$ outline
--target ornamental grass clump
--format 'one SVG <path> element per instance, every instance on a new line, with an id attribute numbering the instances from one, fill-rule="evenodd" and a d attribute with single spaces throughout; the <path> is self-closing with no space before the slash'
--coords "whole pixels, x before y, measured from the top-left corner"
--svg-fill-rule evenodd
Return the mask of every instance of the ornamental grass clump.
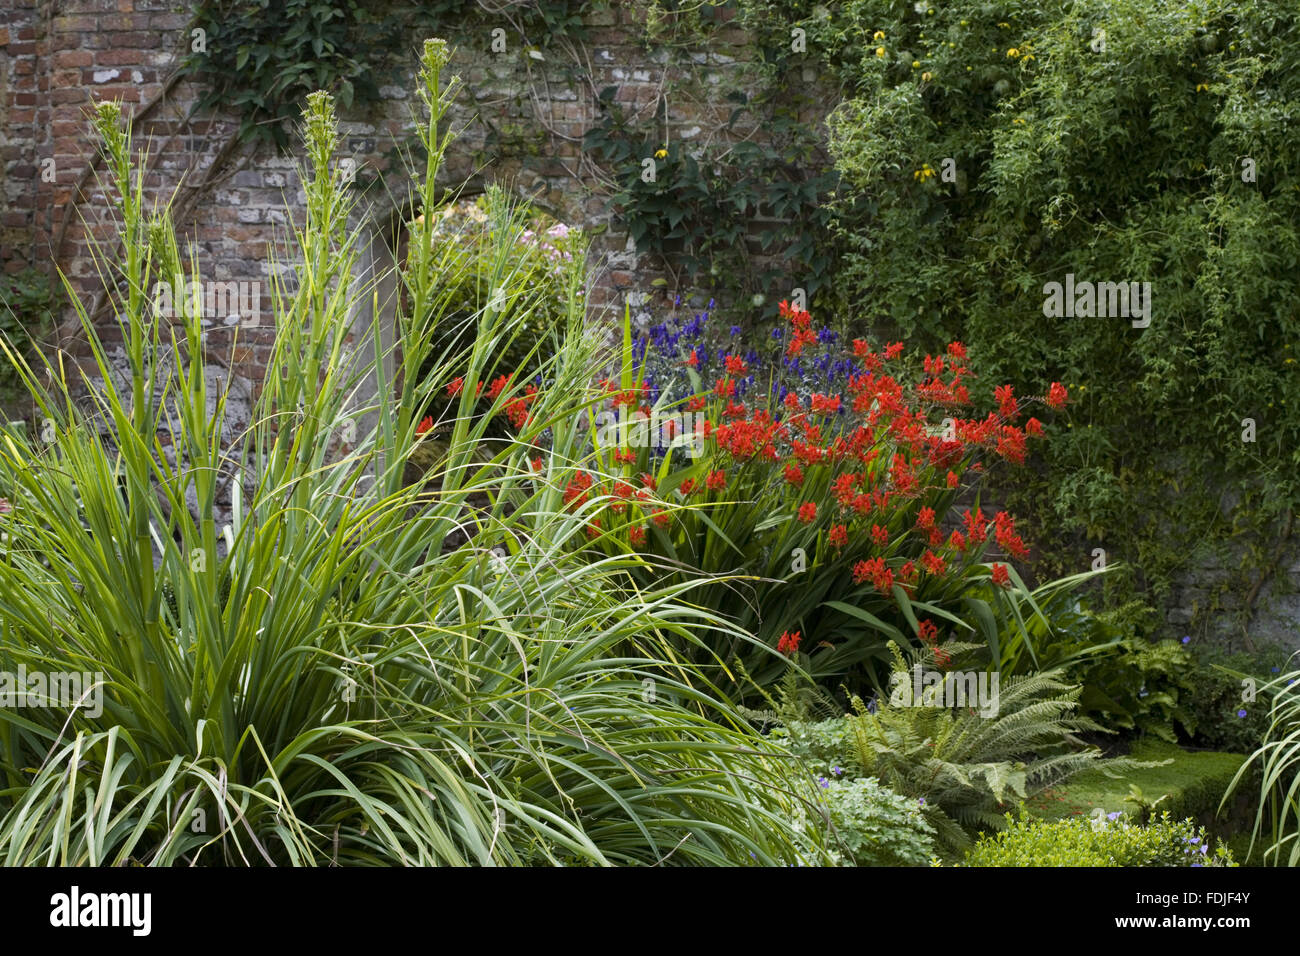
<path id="1" fill-rule="evenodd" d="M 432 216 L 412 224 L 411 252 L 398 277 L 399 385 L 363 400 L 376 364 L 356 361 L 348 343 L 353 305 L 373 292 L 356 274 L 350 196 L 333 159 L 338 140 L 331 98 L 313 94 L 303 116 L 309 166 L 293 279 L 270 283 L 277 339 L 251 423 L 230 449 L 222 441 L 228 394 L 205 377 L 203 332 L 197 313 L 168 325 L 151 310 L 148 290 L 183 267 L 167 212 L 146 212 L 142 172 L 117 106 L 101 105 L 95 117 L 121 222 L 122 256 L 97 260 L 112 287 L 129 375 L 121 382 L 84 308 L 77 309 L 103 383 L 81 407 L 62 361 L 35 370 L 10 353 L 49 426 L 49 442 L 7 431 L 0 438 L 0 484 L 13 509 L 1 517 L 9 544 L 0 559 L 0 663 L 5 671 L 92 674 L 76 699 L 0 710 L 0 862 L 10 865 L 706 864 L 814 862 L 821 858 L 819 831 L 797 831 L 796 770 L 665 649 L 732 626 L 688 604 L 690 582 L 631 592 L 622 586 L 639 559 L 625 555 L 591 561 L 568 546 L 585 528 L 562 504 L 574 439 L 568 423 L 588 398 L 599 345 L 586 328 L 573 270 L 564 318 L 538 353 L 546 382 L 517 436 L 527 444 L 547 432 L 549 448 L 535 471 L 515 444 L 490 441 L 487 421 L 524 393 L 518 382 L 501 386 L 484 416 L 466 389 L 446 430 L 447 449 L 429 480 L 411 486 L 403 472 L 425 436 L 430 397 L 457 373 L 494 379 L 500 355 L 536 301 L 510 264 L 527 216 L 501 201 L 490 206 L 496 236 L 487 273 L 496 293 L 472 318 L 477 330 L 466 350 L 425 364 L 440 327 L 438 249 L 431 241 Z M 421 208 L 434 209 L 434 178 L 447 141 L 437 132 L 456 85 L 443 83 L 446 45 L 430 40 L 423 51 L 421 135 L 429 160 L 417 184 Z M 218 526 L 219 487 L 233 481 L 229 526 Z M 470 542 L 444 552 L 442 542 L 456 533 Z M 369 414 L 375 426 L 349 435 Z"/>

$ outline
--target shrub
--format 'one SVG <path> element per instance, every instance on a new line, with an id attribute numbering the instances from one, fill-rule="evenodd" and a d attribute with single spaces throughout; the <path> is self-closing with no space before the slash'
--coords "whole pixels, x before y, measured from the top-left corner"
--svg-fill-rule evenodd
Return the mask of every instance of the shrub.
<path id="1" fill-rule="evenodd" d="M 839 865 L 868 866 L 911 866 L 926 865 L 934 855 L 933 827 L 926 821 L 916 801 L 895 793 L 872 778 L 841 780 L 823 777 L 819 780 L 829 810 L 832 827 L 831 854 Z"/>
<path id="2" fill-rule="evenodd" d="M 1228 591 L 1245 593 L 1276 565 L 1274 542 L 1300 496 L 1300 379 L 1292 302 L 1300 292 L 1300 193 L 1294 189 L 1300 130 L 1286 120 L 1286 105 L 1300 97 L 1296 6 L 1288 0 L 1202 0 L 1178 5 L 1145 0 L 1073 0 L 1060 4 L 963 0 L 918 8 L 891 0 L 857 0 L 827 5 L 794 0 L 745 0 L 745 4 L 780 8 L 773 24 L 807 29 L 807 50 L 820 56 L 850 94 L 829 120 L 831 150 L 845 179 L 840 225 L 849 248 L 835 286 L 851 301 L 867 304 L 864 321 L 930 349 L 959 333 L 991 380 L 1031 389 L 1046 376 L 1066 383 L 1073 401 L 1068 421 L 1042 452 L 1042 470 L 1005 475 L 1006 505 L 1026 512 L 1045 574 L 1073 568 L 1095 546 L 1121 552 L 1140 575 L 1133 583 L 1161 597 L 1191 561 L 1231 555 Z M 1091 282 L 1151 281 L 1155 305 L 1148 328 L 1134 328 L 1123 318 L 1045 318 L 1045 281 L 1064 282 L 1067 273 Z M 1197 615 L 1214 613 L 1213 594 Z"/>
<path id="3" fill-rule="evenodd" d="M 1204 827 L 1198 828 L 1193 820 L 1174 821 L 1166 811 L 1159 820 L 1144 826 L 1134 825 L 1117 813 L 1091 820 L 1076 819 L 1047 822 L 1031 818 L 1023 810 L 1018 821 L 1006 814 L 1007 827 L 998 833 L 985 835 L 966 853 L 964 865 L 972 867 L 1236 867 L 1231 851 L 1219 841 L 1211 854 L 1209 839 Z"/>
<path id="4" fill-rule="evenodd" d="M 661 656 L 668 640 L 727 625 L 684 604 L 689 586 L 630 593 L 622 586 L 635 557 L 595 561 L 567 547 L 583 526 L 561 506 L 574 402 L 585 403 L 599 349 L 573 294 L 546 373 L 555 385 L 536 400 L 521 441 L 553 426 L 555 443 L 538 478 L 513 445 L 489 441 L 485 422 L 521 391 L 503 387 L 485 416 L 467 415 L 472 396 L 462 396 L 433 494 L 404 486 L 403 475 L 432 385 L 417 378 L 438 325 L 430 222 L 417 223 L 399 282 L 400 391 L 371 404 L 379 423 L 341 455 L 338 439 L 357 414 L 350 401 L 368 370 L 344 360 L 354 302 L 368 293 L 352 277 L 356 238 L 345 229 L 350 204 L 332 160 L 338 144 L 331 98 L 313 94 L 304 115 L 310 171 L 296 287 L 273 286 L 277 336 L 253 424 L 234 453 L 223 452 L 224 393 L 210 394 L 198 316 L 164 331 L 144 295 L 155 275 L 171 276 L 181 260 L 169 220 L 144 218 L 143 191 L 117 105 L 100 104 L 96 120 L 123 223 L 121 327 L 131 375 L 119 386 L 84 308 L 77 307 L 104 381 L 87 415 L 71 403 L 67 379 L 47 365 L 52 384 L 20 362 L 25 382 L 58 432 L 47 446 L 7 432 L 0 443 L 0 481 L 12 505 L 0 584 L 0 662 L 8 669 L 92 675 L 82 703 L 0 709 L 0 858 L 7 864 L 252 864 L 789 863 L 821 860 L 819 832 L 794 828 L 799 775 L 688 667 Z M 462 364 L 437 367 L 434 380 L 493 374 L 516 307 L 527 308 L 531 291 L 502 275 L 503 301 L 479 312 L 473 346 Z M 444 140 L 436 130 L 455 90 L 440 81 L 446 45 L 427 41 L 421 75 L 430 174 L 418 186 L 429 202 Z M 220 476 L 234 480 L 233 518 L 220 551 L 214 509 Z M 521 212 L 498 206 L 501 263 L 524 225 Z M 441 542 L 468 524 L 476 533 L 472 543 L 443 554 Z M 164 362 L 164 339 L 182 342 L 183 356 Z M 170 425 L 170 456 L 156 436 Z"/>

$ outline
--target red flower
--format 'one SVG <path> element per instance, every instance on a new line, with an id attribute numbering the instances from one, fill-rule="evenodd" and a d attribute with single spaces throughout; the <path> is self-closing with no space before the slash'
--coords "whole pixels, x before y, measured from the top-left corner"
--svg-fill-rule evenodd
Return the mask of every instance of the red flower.
<path id="1" fill-rule="evenodd" d="M 949 471 L 947 477 L 947 488 L 956 488 L 959 483 L 959 477 L 954 471 Z"/>
<path id="2" fill-rule="evenodd" d="M 588 537 L 594 539 L 600 536 L 601 532 L 600 520 L 597 518 L 593 518 L 586 527 L 586 533 Z"/>
<path id="3" fill-rule="evenodd" d="M 933 651 L 936 665 L 941 668 L 947 667 L 951 662 L 951 657 L 946 651 L 941 648 L 935 647 Z"/>
<path id="4" fill-rule="evenodd" d="M 964 536 L 959 530 L 954 530 L 949 539 L 949 546 L 959 551 L 965 551 L 967 546 L 967 542 Z"/>
<path id="5" fill-rule="evenodd" d="M 499 375 L 491 384 L 488 394 L 488 398 L 494 400 L 509 386 L 509 377 L 505 375 Z"/>
<path id="6" fill-rule="evenodd" d="M 749 373 L 749 369 L 742 357 L 734 355 L 726 355 L 724 362 L 725 369 L 728 374 L 743 377 Z"/>
<path id="7" fill-rule="evenodd" d="M 1038 419 L 1031 417 L 1025 422 L 1025 433 L 1031 437 L 1040 438 L 1044 436 L 1044 431 L 1041 423 Z"/>
<path id="8" fill-rule="evenodd" d="M 853 567 L 853 578 L 855 583 L 861 584 L 869 578 L 873 581 L 875 588 L 882 593 L 889 593 L 892 588 L 894 579 L 892 570 L 888 568 L 882 558 L 877 557 L 867 560 L 858 561 Z"/>
<path id="9" fill-rule="evenodd" d="M 531 459 L 530 464 L 533 471 L 540 472 L 543 470 L 543 459 L 540 457 L 535 457 Z"/>
<path id="10" fill-rule="evenodd" d="M 726 487 L 726 475 L 725 470 L 717 470 L 710 472 L 706 480 L 706 486 L 708 490 L 720 490 Z"/>
<path id="11" fill-rule="evenodd" d="M 642 526 L 638 525 L 634 525 L 629 528 L 629 539 L 632 545 L 640 545 L 644 543 L 646 539 L 646 529 Z"/>
<path id="12" fill-rule="evenodd" d="M 787 464 L 784 470 L 784 478 L 786 482 L 792 485 L 801 485 L 804 479 L 803 473 L 799 466 L 795 464 Z"/>
<path id="13" fill-rule="evenodd" d="M 827 396 L 815 393 L 811 396 L 811 407 L 814 414 L 819 414 L 828 415 L 836 413 L 839 409 L 841 404 L 841 400 L 840 396 Z"/>
<path id="14" fill-rule="evenodd" d="M 679 487 L 680 493 L 684 496 L 689 496 L 696 487 L 696 479 L 688 478 L 683 480 Z"/>
<path id="15" fill-rule="evenodd" d="M 793 392 L 788 392 L 784 400 L 784 403 L 787 409 L 793 410 L 799 410 L 803 407 L 797 394 Z"/>
<path id="16" fill-rule="evenodd" d="M 817 507 L 814 502 L 808 502 L 799 507 L 797 515 L 799 521 L 805 524 L 809 524 L 816 519 Z"/>
<path id="17" fill-rule="evenodd" d="M 791 655 L 797 651 L 801 640 L 801 631 L 796 631 L 792 633 L 788 632 L 783 633 L 778 642 L 777 649 L 780 654 Z"/>
<path id="18" fill-rule="evenodd" d="M 637 457 L 636 453 L 630 449 L 620 451 L 616 451 L 613 456 L 614 461 L 618 463 L 634 463 Z"/>
<path id="19" fill-rule="evenodd" d="M 1046 400 L 1046 404 L 1055 409 L 1060 409 L 1067 403 L 1068 397 L 1067 391 L 1058 381 L 1051 384 Z"/>
<path id="20" fill-rule="evenodd" d="M 706 399 L 702 396 L 695 396 L 688 401 L 687 406 L 688 411 L 694 412 L 703 410 L 706 405 Z"/>
<path id="21" fill-rule="evenodd" d="M 671 517 L 670 513 L 664 510 L 657 510 L 650 516 L 657 526 L 662 528 L 667 527 L 670 521 Z"/>
<path id="22" fill-rule="evenodd" d="M 891 360 L 898 357 L 902 354 L 904 347 L 903 342 L 896 342 L 886 346 L 884 353 L 885 360 Z"/>
<path id="23" fill-rule="evenodd" d="M 657 481 L 655 477 L 648 473 L 642 473 L 641 478 L 642 486 L 651 490 L 657 490 Z"/>
<path id="24" fill-rule="evenodd" d="M 1017 401 L 1013 396 L 1013 386 L 1008 384 L 995 387 L 995 398 L 999 403 L 999 414 L 1004 418 L 1009 419 L 1014 418 L 1018 411 Z"/>
<path id="25" fill-rule="evenodd" d="M 832 547 L 839 549 L 844 547 L 848 540 L 847 527 L 843 524 L 832 525 L 828 535 L 828 540 Z"/>
<path id="26" fill-rule="evenodd" d="M 1007 566 L 1000 563 L 995 563 L 992 567 L 992 581 L 994 585 L 1004 588 L 1009 588 L 1011 584 Z"/>
<path id="27" fill-rule="evenodd" d="M 721 398 L 729 398 L 735 394 L 736 390 L 736 385 L 730 378 L 724 377 L 717 381 L 713 390 L 716 395 Z"/>
<path id="28" fill-rule="evenodd" d="M 935 513 L 932 508 L 925 506 L 920 509 L 916 523 L 916 528 L 924 530 L 932 530 L 935 526 Z"/>
<path id="29" fill-rule="evenodd" d="M 416 425 L 415 432 L 417 436 L 422 436 L 428 432 L 433 428 L 433 420 L 431 416 L 426 416 Z"/>
<path id="30" fill-rule="evenodd" d="M 963 343 L 956 341 L 949 344 L 947 348 L 948 354 L 954 358 L 963 359 L 967 357 L 967 350 Z"/>
<path id="31" fill-rule="evenodd" d="M 464 381 L 463 377 L 456 377 L 446 387 L 447 395 L 453 397 L 460 394 L 462 390 Z"/>
<path id="32" fill-rule="evenodd" d="M 946 569 L 946 565 L 943 559 L 931 551 L 927 550 L 921 560 L 927 571 L 931 574 L 937 576 L 944 574 Z"/>
<path id="33" fill-rule="evenodd" d="M 697 367 L 699 362 L 699 358 L 697 350 L 693 349 L 686 360 L 686 365 L 693 367 Z"/>
<path id="34" fill-rule="evenodd" d="M 888 529 L 878 524 L 873 524 L 871 531 L 871 536 L 873 541 L 877 546 L 882 547 L 887 546 L 889 539 Z"/>
<path id="35" fill-rule="evenodd" d="M 933 622 L 929 620 L 919 622 L 919 636 L 922 641 L 926 643 L 931 643 L 937 640 L 938 636 L 938 628 Z"/>

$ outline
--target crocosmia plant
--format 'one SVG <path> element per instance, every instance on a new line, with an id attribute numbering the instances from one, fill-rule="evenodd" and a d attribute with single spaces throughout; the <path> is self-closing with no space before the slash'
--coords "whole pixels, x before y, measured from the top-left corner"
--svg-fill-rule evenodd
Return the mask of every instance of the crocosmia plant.
<path id="1" fill-rule="evenodd" d="M 1064 405 L 1064 390 L 1055 382 L 1044 398 L 1018 397 L 1010 385 L 996 388 L 997 409 L 976 411 L 967 386 L 974 377 L 963 343 L 953 341 L 942 355 L 909 356 L 902 342 L 880 345 L 817 327 L 808 311 L 781 302 L 782 325 L 762 341 L 749 341 L 740 328 L 712 329 L 708 312 L 668 318 L 637 339 L 625 328 L 622 378 L 605 382 L 605 402 L 592 409 L 591 464 L 569 476 L 564 501 L 587 519 L 592 546 L 614 553 L 636 550 L 647 557 L 645 575 L 706 575 L 706 584 L 691 591 L 692 600 L 732 617 L 755 637 L 750 645 L 731 636 L 714 648 L 724 681 L 767 685 L 794 663 L 816 679 L 874 683 L 891 638 L 944 665 L 946 639 L 987 641 L 993 667 L 1027 650 L 1026 615 L 1039 613 L 1012 562 L 1028 553 L 1011 514 L 984 514 L 971 486 L 988 455 L 1023 464 L 1032 441 L 1044 439 L 1044 426 L 1030 411 Z"/>

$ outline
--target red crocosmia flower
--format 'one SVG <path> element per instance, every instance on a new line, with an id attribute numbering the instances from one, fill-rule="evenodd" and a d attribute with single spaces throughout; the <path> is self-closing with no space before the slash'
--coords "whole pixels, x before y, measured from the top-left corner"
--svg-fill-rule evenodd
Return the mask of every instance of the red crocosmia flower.
<path id="1" fill-rule="evenodd" d="M 957 359 L 965 359 L 967 356 L 967 350 L 964 344 L 959 341 L 951 342 L 947 347 L 947 351 L 950 356 Z"/>
<path id="2" fill-rule="evenodd" d="M 959 477 L 954 471 L 949 471 L 947 477 L 947 488 L 956 488 L 959 483 Z"/>
<path id="3" fill-rule="evenodd" d="M 945 573 L 946 568 L 946 564 L 943 559 L 928 549 L 922 557 L 921 562 L 929 573 L 935 576 L 939 576 Z"/>
<path id="4" fill-rule="evenodd" d="M 1052 408 L 1057 409 L 1064 407 L 1068 400 L 1068 392 L 1058 381 L 1051 384 L 1045 400 L 1047 405 Z"/>
<path id="5" fill-rule="evenodd" d="M 648 473 L 642 473 L 641 477 L 642 487 L 652 490 L 657 490 L 657 481 L 655 477 Z"/>
<path id="6" fill-rule="evenodd" d="M 938 547 L 943 543 L 944 539 L 943 530 L 937 526 L 930 529 L 928 539 L 928 541 L 931 547 Z"/>
<path id="7" fill-rule="evenodd" d="M 997 453 L 1005 460 L 1017 465 L 1023 465 L 1027 454 L 1026 441 L 1026 434 L 1013 426 L 1004 426 L 997 442 Z"/>
<path id="8" fill-rule="evenodd" d="M 1031 417 L 1025 422 L 1025 433 L 1030 437 L 1040 438 L 1044 436 L 1044 432 L 1042 424 L 1038 419 Z"/>
<path id="9" fill-rule="evenodd" d="M 836 499 L 842 507 L 850 507 L 856 494 L 855 487 L 857 477 L 852 473 L 843 473 L 837 477 L 832 486 L 832 490 Z"/>
<path id="10" fill-rule="evenodd" d="M 736 389 L 735 383 L 730 378 L 724 377 L 717 381 L 713 390 L 716 395 L 721 398 L 729 398 L 735 395 Z"/>
<path id="11" fill-rule="evenodd" d="M 459 395 L 462 390 L 464 381 L 463 377 L 455 377 L 447 386 L 446 391 L 448 396 L 453 397 Z"/>
<path id="12" fill-rule="evenodd" d="M 656 525 L 661 528 L 667 527 L 670 522 L 671 517 L 670 513 L 664 510 L 657 510 L 650 516 Z"/>
<path id="13" fill-rule="evenodd" d="M 698 366 L 699 360 L 698 352 L 693 348 L 686 360 L 685 359 L 685 364 L 693 368 Z"/>
<path id="14" fill-rule="evenodd" d="M 531 459 L 530 464 L 533 471 L 540 472 L 543 470 L 543 459 L 540 457 L 535 457 Z"/>
<path id="15" fill-rule="evenodd" d="M 1012 585 L 1006 564 L 996 563 L 992 567 L 992 581 L 994 585 L 1004 588 L 1008 588 Z"/>
<path id="16" fill-rule="evenodd" d="M 702 396 L 696 396 L 688 401 L 687 406 L 688 411 L 694 412 L 703 410 L 706 405 L 706 399 Z"/>
<path id="17" fill-rule="evenodd" d="M 631 496 L 634 492 L 634 487 L 621 479 L 614 482 L 611 493 L 615 498 L 625 499 Z"/>
<path id="18" fill-rule="evenodd" d="M 938 640 L 938 629 L 934 622 L 929 620 L 919 622 L 919 639 L 926 643 L 932 643 Z"/>
<path id="19" fill-rule="evenodd" d="M 999 403 L 999 413 L 1003 418 L 1010 419 L 1014 418 L 1018 412 L 1017 402 L 1013 395 L 1013 386 L 1008 384 L 995 387 L 995 398 Z"/>
<path id="20" fill-rule="evenodd" d="M 734 375 L 742 377 L 748 375 L 749 371 L 748 366 L 740 356 L 732 355 L 727 355 L 724 361 L 724 365 L 726 372 L 730 375 Z"/>
<path id="21" fill-rule="evenodd" d="M 965 551 L 967 544 L 965 536 L 958 530 L 954 530 L 951 534 L 948 542 L 949 546 L 958 551 Z"/>
<path id="22" fill-rule="evenodd" d="M 483 387 L 483 381 L 477 381 L 475 389 L 475 394 L 476 398 L 480 397 L 482 393 Z"/>
<path id="23" fill-rule="evenodd" d="M 629 540 L 634 545 L 639 545 L 644 544 L 646 537 L 646 529 L 642 526 L 638 525 L 634 525 L 629 528 Z"/>
<path id="24" fill-rule="evenodd" d="M 964 519 L 966 523 L 966 534 L 972 545 L 982 544 L 987 536 L 987 519 L 982 515 L 982 510 L 977 508 L 973 516 L 968 508 L 964 513 Z"/>
<path id="25" fill-rule="evenodd" d="M 914 579 L 916 575 L 916 569 L 914 564 L 912 561 L 908 561 L 900 568 L 900 575 L 903 580 L 908 581 Z"/>
<path id="26" fill-rule="evenodd" d="M 792 632 L 784 632 L 781 636 L 778 642 L 777 649 L 780 654 L 791 655 L 797 651 L 801 640 L 801 631 Z"/>
<path id="27" fill-rule="evenodd" d="M 802 469 L 797 465 L 793 464 L 785 465 L 784 472 L 784 480 L 789 484 L 797 486 L 802 484 L 804 477 Z"/>
<path id="28" fill-rule="evenodd" d="M 837 524 L 831 527 L 828 536 L 828 540 L 831 546 L 838 549 L 842 548 L 846 545 L 848 540 L 847 527 L 843 524 Z"/>
<path id="29" fill-rule="evenodd" d="M 724 415 L 729 418 L 743 418 L 747 413 L 744 403 L 738 403 L 733 400 L 729 400 L 727 405 L 724 411 Z"/>
<path id="30" fill-rule="evenodd" d="M 882 593 L 889 593 L 892 588 L 894 579 L 892 570 L 886 566 L 883 558 L 876 557 L 868 560 L 857 561 L 853 569 L 853 578 L 856 583 L 863 583 L 870 577 L 875 588 Z"/>
<path id="31" fill-rule="evenodd" d="M 596 538 L 600 536 L 601 530 L 600 520 L 597 518 L 593 518 L 586 527 L 586 533 L 589 538 Z"/>
<path id="32" fill-rule="evenodd" d="M 488 394 L 489 400 L 494 400 L 509 386 L 509 377 L 505 375 L 499 375 L 491 384 Z"/>
<path id="33" fill-rule="evenodd" d="M 936 516 L 932 508 L 926 506 L 921 508 L 918 514 L 916 522 L 916 528 L 929 531 L 934 528 Z"/>
<path id="34" fill-rule="evenodd" d="M 800 354 L 804 348 L 817 342 L 817 334 L 809 328 L 804 327 L 795 329 L 794 333 L 791 337 L 786 350 L 787 355 L 792 357 Z M 806 316 L 808 313 L 799 313 Z"/>
<path id="35" fill-rule="evenodd" d="M 933 651 L 936 665 L 941 668 L 946 668 L 951 662 L 951 655 L 942 648 L 935 647 Z"/>
<path id="36" fill-rule="evenodd" d="M 1015 558 L 1022 559 L 1028 556 L 1028 551 L 1021 537 L 1015 533 L 1014 520 L 1006 512 L 999 512 L 995 517 L 995 537 L 999 547 L 1008 554 Z"/>
<path id="37" fill-rule="evenodd" d="M 613 456 L 615 462 L 622 463 L 635 463 L 637 456 L 634 450 L 627 449 L 626 450 L 616 451 Z"/>
<path id="38" fill-rule="evenodd" d="M 813 502 L 805 502 L 798 510 L 797 515 L 798 519 L 801 523 L 808 524 L 815 520 L 817 512 L 817 505 Z"/>
<path id="39" fill-rule="evenodd" d="M 680 493 L 684 496 L 689 496 L 696 487 L 696 481 L 692 478 L 687 478 L 680 484 L 679 489 Z"/>
<path id="40" fill-rule="evenodd" d="M 891 360 L 900 356 L 905 348 L 903 342 L 896 342 L 886 346 L 884 353 L 885 360 Z"/>
<path id="41" fill-rule="evenodd" d="M 822 395 L 814 393 L 811 398 L 811 407 L 814 414 L 830 415 L 835 413 L 839 410 L 841 403 L 841 399 L 839 395 L 831 396 Z"/>
<path id="42" fill-rule="evenodd" d="M 788 317 L 791 311 L 788 300 L 781 300 L 778 304 L 779 313 L 781 317 Z"/>
<path id="43" fill-rule="evenodd" d="M 587 492 L 593 484 L 593 477 L 589 474 L 581 471 L 574 474 L 570 479 L 563 494 L 563 500 L 566 505 L 573 505 L 580 506 L 587 501 Z"/>
<path id="44" fill-rule="evenodd" d="M 726 487 L 726 475 L 725 470 L 717 470 L 710 472 L 706 480 L 706 488 L 709 490 L 720 490 Z"/>
<path id="45" fill-rule="evenodd" d="M 871 536 L 873 541 L 877 546 L 882 547 L 887 546 L 889 539 L 888 529 L 878 524 L 873 524 L 871 531 Z"/>
<path id="46" fill-rule="evenodd" d="M 422 436 L 428 432 L 433 428 L 433 419 L 429 416 L 424 416 L 416 426 L 415 430 L 416 436 Z"/>
<path id="47" fill-rule="evenodd" d="M 793 392 L 789 392 L 784 399 L 784 404 L 787 409 L 794 411 L 802 409 L 802 404 L 797 394 Z"/>
<path id="48" fill-rule="evenodd" d="M 853 353 L 856 358 L 865 358 L 871 351 L 869 343 L 861 339 L 854 339 L 852 345 Z"/>

